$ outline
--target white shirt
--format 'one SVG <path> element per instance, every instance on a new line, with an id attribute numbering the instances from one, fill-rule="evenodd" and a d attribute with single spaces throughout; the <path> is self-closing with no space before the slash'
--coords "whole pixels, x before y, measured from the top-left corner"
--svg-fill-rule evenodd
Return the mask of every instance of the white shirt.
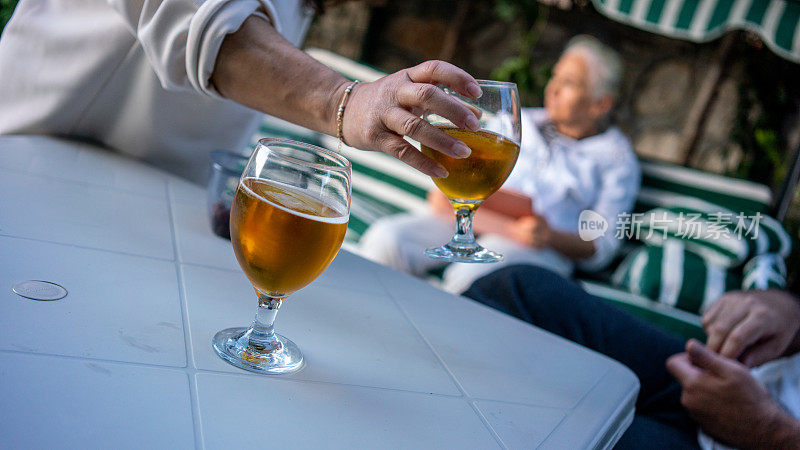
<path id="1" fill-rule="evenodd" d="M 534 212 L 544 217 L 553 229 L 574 234 L 578 234 L 579 218 L 582 211 L 588 209 L 598 213 L 609 223 L 605 235 L 595 240 L 595 252 L 592 257 L 580 262 L 580 266 L 586 270 L 599 270 L 610 262 L 622 242 L 613 235 L 619 213 L 631 212 L 640 187 L 640 167 L 629 140 L 618 128 L 612 126 L 600 134 L 578 140 L 572 139 L 558 133 L 549 121 L 546 110 L 542 108 L 523 108 L 522 113 L 522 144 L 516 166 L 502 188 L 518 191 L 532 198 L 532 208 Z"/>
<path id="2" fill-rule="evenodd" d="M 764 384 L 771 397 L 788 413 L 794 417 L 800 419 L 800 354 L 796 354 L 790 357 L 778 359 L 764 364 L 751 370 L 751 374 L 758 380 Z M 715 441 L 703 432 L 699 431 L 698 440 L 701 447 L 705 450 L 726 450 L 731 448 Z"/>
<path id="3" fill-rule="evenodd" d="M 300 44 L 311 21 L 311 14 L 297 0 L 21 0 L 0 39 L 0 134 L 48 134 L 90 140 L 174 172 L 197 182 L 205 182 L 209 151 L 216 149 L 239 151 L 245 147 L 258 126 L 262 114 L 220 97 L 208 83 L 223 38 L 240 27 L 244 20 L 252 14 L 266 14 L 279 32 L 296 46 Z"/>

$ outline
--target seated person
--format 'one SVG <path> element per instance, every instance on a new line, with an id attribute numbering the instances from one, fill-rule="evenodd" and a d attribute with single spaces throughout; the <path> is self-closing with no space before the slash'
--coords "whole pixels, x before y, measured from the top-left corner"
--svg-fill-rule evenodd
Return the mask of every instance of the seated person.
<path id="1" fill-rule="evenodd" d="M 608 123 L 620 82 L 621 64 L 616 54 L 592 38 L 584 36 L 572 39 L 558 61 L 545 90 L 545 108 L 522 108 L 522 140 L 519 158 L 513 171 L 502 188 L 485 202 L 475 216 L 474 229 L 482 246 L 505 255 L 502 264 L 519 263 L 537 264 L 568 277 L 577 263 L 587 270 L 600 269 L 611 260 L 621 242 L 614 237 L 614 225 L 619 214 L 631 210 L 639 188 L 640 170 L 628 138 Z M 452 236 L 454 223 L 452 207 L 442 193 L 435 189 L 428 194 L 431 214 L 390 216 L 376 221 L 362 238 L 360 251 L 369 259 L 419 276 L 446 263 L 428 258 L 423 253 L 425 248 L 441 245 Z M 479 277 L 499 268 L 499 264 L 451 264 L 444 273 L 444 288 L 452 292 L 461 292 Z M 609 224 L 606 235 L 594 241 L 584 241 L 578 237 L 579 215 L 587 208 L 600 214 Z"/>
<path id="2" fill-rule="evenodd" d="M 720 443 L 743 449 L 800 448 L 800 303 L 796 297 L 779 290 L 728 292 L 712 305 L 701 320 L 709 338 L 706 345 L 694 340 L 685 343 L 587 293 L 576 284 L 540 267 L 519 265 L 503 268 L 476 281 L 464 295 L 606 355 L 627 366 L 636 374 L 641 384 L 634 420 L 615 448 L 723 449 Z"/>

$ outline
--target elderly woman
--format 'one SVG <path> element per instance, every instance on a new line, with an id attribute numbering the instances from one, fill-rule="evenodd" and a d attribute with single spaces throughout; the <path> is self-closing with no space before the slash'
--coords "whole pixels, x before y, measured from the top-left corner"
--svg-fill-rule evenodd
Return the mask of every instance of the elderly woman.
<path id="1" fill-rule="evenodd" d="M 525 108 L 522 112 L 522 145 L 516 167 L 500 191 L 487 201 L 476 216 L 474 227 L 481 245 L 504 254 L 505 258 L 501 264 L 451 264 L 444 273 L 444 287 L 451 292 L 462 292 L 476 279 L 507 264 L 522 263 L 535 264 L 569 277 L 577 263 L 585 270 L 599 270 L 612 259 L 621 242 L 614 237 L 614 228 L 618 215 L 631 210 L 639 188 L 640 170 L 628 138 L 608 121 L 617 96 L 621 75 L 621 64 L 618 56 L 594 38 L 582 35 L 571 40 L 555 67 L 545 90 L 545 108 Z M 452 209 L 443 194 L 432 190 L 428 197 L 432 214 L 393 216 L 377 221 L 363 237 L 360 249 L 370 259 L 416 275 L 421 275 L 441 265 L 441 261 L 425 258 L 423 250 L 447 240 L 452 234 Z M 586 209 L 599 214 L 608 224 L 605 234 L 594 240 L 582 240 L 578 233 L 581 213 Z"/>

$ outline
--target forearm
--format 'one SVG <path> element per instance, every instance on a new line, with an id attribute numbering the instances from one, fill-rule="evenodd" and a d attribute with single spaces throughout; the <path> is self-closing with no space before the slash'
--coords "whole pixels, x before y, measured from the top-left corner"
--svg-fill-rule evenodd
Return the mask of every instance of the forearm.
<path id="1" fill-rule="evenodd" d="M 768 448 L 773 449 L 796 449 L 800 448 L 800 421 L 799 421 L 780 409 L 772 419 L 767 421 L 760 426 L 762 439 L 753 446 L 754 449 Z"/>
<path id="2" fill-rule="evenodd" d="M 257 16 L 251 16 L 245 21 L 240 29 L 225 38 L 220 48 L 211 80 L 218 92 L 223 96 L 243 105 L 329 135 L 337 135 L 336 110 L 340 99 L 348 83 L 347 79 L 313 59 L 284 39 L 271 24 Z"/>
<path id="3" fill-rule="evenodd" d="M 795 354 L 800 353 L 800 332 L 796 333 L 793 339 L 787 348 L 786 353 L 785 351 L 784 356 L 790 356 Z"/>
<path id="4" fill-rule="evenodd" d="M 551 248 L 568 258 L 574 260 L 589 258 L 594 254 L 595 250 L 594 244 L 590 241 L 583 241 L 578 235 L 560 231 L 552 230 L 549 242 Z"/>
<path id="5" fill-rule="evenodd" d="M 795 334 L 792 340 L 786 350 L 783 356 L 788 356 L 800 353 L 800 329 Z M 793 306 L 792 310 L 797 311 L 800 307 L 800 298 L 786 291 L 784 291 L 779 293 L 779 295 L 784 295 L 790 299 L 787 303 Z"/>

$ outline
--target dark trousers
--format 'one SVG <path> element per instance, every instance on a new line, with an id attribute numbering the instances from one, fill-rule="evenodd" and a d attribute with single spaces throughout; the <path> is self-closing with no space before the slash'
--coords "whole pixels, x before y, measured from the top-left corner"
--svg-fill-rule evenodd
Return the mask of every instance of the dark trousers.
<path id="1" fill-rule="evenodd" d="M 543 268 L 526 265 L 517 265 L 500 269 L 476 281 L 463 295 L 516 317 L 617 360 L 632 370 L 640 380 L 641 388 L 636 404 L 636 414 L 632 424 L 615 448 L 649 449 L 654 448 L 697 448 L 697 427 L 680 404 L 681 387 L 665 368 L 665 359 L 684 350 L 684 341 L 666 333 L 586 292 L 577 284 Z"/>

